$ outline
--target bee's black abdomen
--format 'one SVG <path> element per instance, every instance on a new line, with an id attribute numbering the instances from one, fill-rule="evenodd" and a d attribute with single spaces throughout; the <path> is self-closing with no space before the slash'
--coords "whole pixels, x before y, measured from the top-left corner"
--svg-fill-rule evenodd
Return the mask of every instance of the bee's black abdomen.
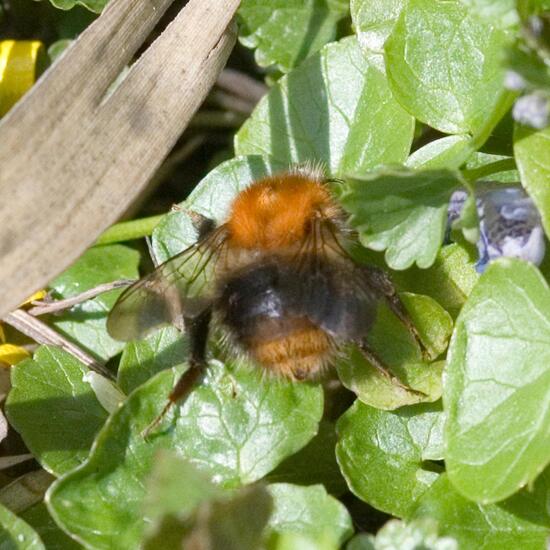
<path id="1" fill-rule="evenodd" d="M 279 259 L 250 267 L 242 272 L 235 274 L 223 284 L 219 304 L 223 321 L 239 340 L 245 342 L 252 338 L 280 337 L 292 332 L 300 321 L 307 320 L 336 339 L 355 340 L 364 337 L 372 324 L 376 315 L 377 295 L 367 286 L 351 278 L 349 272 L 319 261 L 302 264 L 299 270 L 291 263 L 285 263 Z"/>

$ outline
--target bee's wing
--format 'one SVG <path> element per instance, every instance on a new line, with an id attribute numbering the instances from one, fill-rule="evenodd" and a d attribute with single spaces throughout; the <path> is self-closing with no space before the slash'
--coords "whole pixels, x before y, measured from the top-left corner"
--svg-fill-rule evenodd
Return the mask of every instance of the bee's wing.
<path id="1" fill-rule="evenodd" d="M 209 235 L 159 266 L 150 274 L 136 282 L 122 293 L 109 315 L 107 322 L 107 330 L 112 337 L 118 340 L 127 341 L 141 338 L 151 331 L 163 325 L 172 323 L 176 324 L 181 322 L 183 317 L 195 317 L 211 305 L 215 288 L 216 266 L 227 242 L 225 226 L 221 226 Z"/>
<path id="2" fill-rule="evenodd" d="M 358 340 L 365 336 L 375 319 L 378 300 L 381 296 L 369 283 L 362 266 L 357 265 L 349 255 L 340 240 L 339 234 L 328 223 L 317 219 L 310 236 L 304 244 L 304 254 L 297 258 L 299 264 L 298 269 L 303 275 L 299 278 L 302 284 L 300 303 L 305 307 L 302 312 L 315 324 L 334 337 L 343 339 Z M 336 291 L 339 300 L 333 299 Z"/>

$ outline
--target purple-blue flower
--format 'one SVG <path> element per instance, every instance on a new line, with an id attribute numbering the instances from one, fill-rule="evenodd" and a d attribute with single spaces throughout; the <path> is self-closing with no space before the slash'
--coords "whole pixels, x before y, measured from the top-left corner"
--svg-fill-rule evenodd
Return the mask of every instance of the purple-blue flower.
<path id="1" fill-rule="evenodd" d="M 480 226 L 480 235 L 477 245 L 479 257 L 475 267 L 478 272 L 483 272 L 491 261 L 501 257 L 516 257 L 540 265 L 543 259 L 545 251 L 545 243 L 540 214 L 532 201 L 521 187 L 505 187 L 476 193 L 476 203 Z M 449 225 L 458 218 L 467 197 L 466 191 L 459 190 L 452 194 L 449 206 L 448 215 Z"/>

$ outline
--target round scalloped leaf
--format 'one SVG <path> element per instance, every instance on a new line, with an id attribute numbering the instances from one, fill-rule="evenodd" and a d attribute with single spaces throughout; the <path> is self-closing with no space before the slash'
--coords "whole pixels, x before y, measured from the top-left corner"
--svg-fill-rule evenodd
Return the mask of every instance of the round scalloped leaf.
<path id="1" fill-rule="evenodd" d="M 460 0 L 448 0 L 444 2 L 428 2 L 424 0 L 410 0 L 402 12 L 385 45 L 386 68 L 393 93 L 398 100 L 410 113 L 423 122 L 443 132 L 456 134 L 470 132 L 477 133 L 486 122 L 498 102 L 501 93 L 504 73 L 502 57 L 509 40 L 506 33 L 468 12 Z"/>
<path id="2" fill-rule="evenodd" d="M 273 510 L 267 526 L 269 530 L 276 533 L 294 532 L 317 538 L 328 532 L 342 544 L 346 540 L 353 534 L 353 527 L 351 517 L 343 504 L 333 497 L 327 494 L 326 489 L 321 485 L 314 485 L 306 487 L 284 483 L 268 485 L 268 491 L 273 500 Z"/>
<path id="3" fill-rule="evenodd" d="M 547 235 L 550 235 L 550 188 L 549 184 L 550 178 L 550 127 L 540 131 L 536 131 L 523 126 L 518 126 L 515 131 L 514 138 L 514 152 L 521 178 L 522 184 L 532 199 L 540 212 L 543 224 Z"/>
<path id="4" fill-rule="evenodd" d="M 421 268 L 428 268 L 434 263 L 445 236 L 449 200 L 454 190 L 462 186 L 463 182 L 459 174 L 450 170 L 428 170 L 415 172 L 407 170 L 391 170 L 385 169 L 351 179 L 341 188 L 341 204 L 351 216 L 351 224 L 357 229 L 361 243 L 366 247 L 378 251 L 385 250 L 385 260 L 392 269 L 401 270 L 407 269 L 415 263 Z"/>
<path id="5" fill-rule="evenodd" d="M 332 175 L 365 171 L 378 165 L 404 162 L 409 153 L 414 131 L 414 121 L 393 98 L 389 89 L 381 56 L 363 54 L 355 37 L 349 37 L 338 42 L 329 44 L 279 81 L 261 101 L 236 135 L 235 148 L 237 154 L 266 154 L 285 164 L 311 161 L 325 163 Z"/>
<path id="6" fill-rule="evenodd" d="M 461 549 L 492 550 L 514 549 L 529 550 L 543 550 L 546 546 L 550 524 L 547 509 L 547 480 L 537 484 L 532 491 L 525 490 L 500 504 L 479 505 L 466 499 L 457 492 L 449 481 L 447 475 L 443 474 L 421 497 L 411 515 L 412 520 L 428 518 L 437 522 L 440 535 L 450 536 L 454 538 Z"/>
<path id="7" fill-rule="evenodd" d="M 446 462 L 449 478 L 459 492 L 472 500 L 484 503 L 502 500 L 534 480 L 550 461 L 550 309 L 550 291 L 547 283 L 535 266 L 517 260 L 504 259 L 491 264 L 472 291 L 457 320 L 448 355 L 444 388 L 444 402 L 447 416 L 446 429 Z"/>
<path id="8" fill-rule="evenodd" d="M 110 0 L 50 0 L 50 3 L 57 8 L 64 10 L 69 10 L 77 6 L 82 6 L 95 13 L 101 13 L 101 12 L 108 2 Z"/>
<path id="9" fill-rule="evenodd" d="M 95 436 L 104 423 L 108 415 L 99 402 L 90 384 L 86 379 L 89 370 L 79 361 L 71 355 L 55 346 L 41 346 L 35 353 L 33 359 L 24 360 L 12 369 L 12 387 L 6 403 L 6 412 L 11 425 L 20 433 L 28 448 L 44 468 L 55 475 L 60 475 L 78 466 L 86 459 Z"/>
<path id="10" fill-rule="evenodd" d="M 442 414 L 439 404 L 421 404 L 403 408 L 393 412 L 378 410 L 357 401 L 340 419 L 337 425 L 339 440 L 337 447 L 337 458 L 342 472 L 354 494 L 375 508 L 398 517 L 406 517 L 412 510 L 415 502 L 439 476 L 440 465 L 428 461 L 439 456 L 441 448 Z"/>
<path id="11" fill-rule="evenodd" d="M 261 373 L 241 365 L 234 367 L 212 360 L 204 380 L 190 395 L 183 405 L 174 406 L 156 430 L 146 438 L 141 433 L 160 412 L 182 369 L 178 368 L 163 371 L 133 392 L 123 405 L 110 419 L 98 436 L 92 452 L 86 463 L 54 484 L 49 493 L 49 508 L 57 523 L 80 540 L 97 549 L 136 548 L 146 523 L 142 513 L 142 502 L 146 492 L 144 481 L 151 469 L 157 451 L 161 449 L 173 450 L 227 488 L 255 481 L 273 470 L 282 460 L 298 451 L 316 434 L 323 409 L 323 394 L 319 386 L 264 379 Z"/>
<path id="12" fill-rule="evenodd" d="M 275 64 L 282 72 L 288 72 L 327 43 L 335 40 L 338 22 L 349 14 L 348 2 L 343 0 L 255 0 L 243 0 L 238 12 L 240 26 L 239 41 L 247 47 L 255 49 L 255 59 L 260 66 L 267 67 Z"/>
<path id="13" fill-rule="evenodd" d="M 0 504 L 0 548 L 8 550 L 46 550 L 38 534 L 26 522 L 19 518 L 7 508 Z"/>
<path id="14" fill-rule="evenodd" d="M 346 387 L 355 393 L 362 402 L 373 407 L 388 410 L 422 402 L 433 402 L 440 398 L 442 390 L 441 377 L 443 369 L 443 362 L 437 362 L 430 364 L 423 362 L 420 348 L 414 338 L 402 323 L 385 307 L 380 307 L 375 324 L 369 334 L 369 343 L 391 372 L 403 384 L 423 394 L 412 392 L 394 382 L 369 363 L 355 346 L 349 354 L 339 360 L 337 365 L 339 378 Z M 402 293 L 401 297 L 410 315 L 422 338 L 427 350 L 434 359 L 444 352 L 452 331 L 452 320 L 449 314 L 430 297 L 408 293 Z"/>
<path id="15" fill-rule="evenodd" d="M 351 16 L 360 45 L 365 49 L 380 53 L 383 52 L 383 47 L 386 40 L 389 36 L 402 10 L 406 4 L 406 0 L 351 0 L 350 5 Z"/>

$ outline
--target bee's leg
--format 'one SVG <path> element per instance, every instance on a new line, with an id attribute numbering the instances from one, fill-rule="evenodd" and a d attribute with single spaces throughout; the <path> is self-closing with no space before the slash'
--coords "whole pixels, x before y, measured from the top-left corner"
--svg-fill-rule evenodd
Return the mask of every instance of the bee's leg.
<path id="1" fill-rule="evenodd" d="M 398 295 L 396 289 L 388 275 L 382 269 L 370 267 L 366 270 L 366 275 L 370 286 L 385 298 L 390 309 L 399 319 L 405 326 L 409 332 L 415 339 L 419 345 L 424 359 L 429 359 L 430 355 L 417 329 L 404 305 Z"/>
<path id="2" fill-rule="evenodd" d="M 390 371 L 387 367 L 365 340 L 358 343 L 358 347 L 367 361 L 373 366 L 385 377 L 395 385 L 407 391 L 418 395 L 422 397 L 426 397 L 426 393 L 414 389 L 406 385 L 394 375 Z"/>
<path id="3" fill-rule="evenodd" d="M 208 310 L 195 318 L 185 318 L 184 323 L 186 331 L 189 337 L 190 345 L 189 368 L 183 373 L 170 393 L 167 401 L 161 412 L 144 431 L 142 434 L 146 438 L 150 433 L 160 422 L 165 415 L 174 404 L 186 398 L 203 374 L 207 366 L 206 351 L 211 315 L 211 311 Z"/>

